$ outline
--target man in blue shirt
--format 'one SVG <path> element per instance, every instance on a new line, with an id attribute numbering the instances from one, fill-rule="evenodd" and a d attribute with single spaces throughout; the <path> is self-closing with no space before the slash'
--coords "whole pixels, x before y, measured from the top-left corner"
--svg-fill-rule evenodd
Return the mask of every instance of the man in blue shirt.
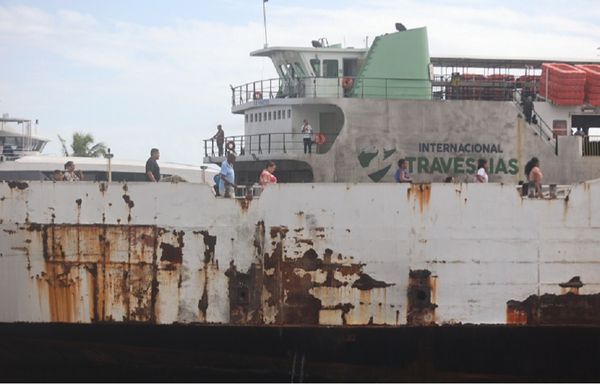
<path id="1" fill-rule="evenodd" d="M 219 175 L 220 179 L 219 184 L 219 193 L 224 197 L 235 197 L 235 177 L 234 164 L 237 157 L 230 151 L 227 156 L 227 160 L 223 161 Z"/>

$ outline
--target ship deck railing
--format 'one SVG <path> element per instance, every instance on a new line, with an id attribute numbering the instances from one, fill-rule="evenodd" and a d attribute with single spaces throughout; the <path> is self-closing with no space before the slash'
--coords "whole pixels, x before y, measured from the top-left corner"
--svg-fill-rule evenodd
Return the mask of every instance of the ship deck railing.
<path id="1" fill-rule="evenodd" d="M 582 156 L 600 156 L 600 135 L 582 135 Z"/>
<path id="2" fill-rule="evenodd" d="M 341 77 L 298 77 L 293 79 L 275 78 L 251 82 L 235 87 L 231 86 L 232 96 L 231 102 L 233 107 L 252 102 L 259 104 L 265 100 L 293 98 L 341 98 L 345 97 L 360 98 L 394 99 L 467 100 L 508 101 L 514 100 L 516 90 L 524 90 L 533 94 L 539 87 L 537 80 L 526 81 L 477 79 L 465 78 L 458 81 L 445 75 L 435 75 L 432 81 L 425 79 L 391 78 L 371 78 L 347 76 Z M 422 82 L 429 82 L 430 89 L 423 89 Z"/>
<path id="3" fill-rule="evenodd" d="M 535 196 L 535 193 L 530 190 L 527 195 L 523 195 L 523 185 L 518 185 L 516 188 L 519 194 L 524 199 L 566 199 L 572 189 L 572 185 L 547 184 L 541 186 L 542 197 Z"/>
<path id="4" fill-rule="evenodd" d="M 263 133 L 247 135 L 226 136 L 223 147 L 223 158 L 228 152 L 232 152 L 238 155 L 289 154 L 299 154 L 304 153 L 304 133 L 280 132 L 273 133 Z M 313 137 L 312 152 L 318 154 L 327 152 L 333 142 L 337 136 L 336 134 L 326 134 L 317 132 L 313 132 L 312 137 Z M 211 138 L 204 140 L 204 154 L 206 158 L 211 157 L 219 156 L 218 148 L 216 139 Z M 324 143 L 319 145 L 314 142 L 317 134 L 322 135 L 325 139 Z"/>

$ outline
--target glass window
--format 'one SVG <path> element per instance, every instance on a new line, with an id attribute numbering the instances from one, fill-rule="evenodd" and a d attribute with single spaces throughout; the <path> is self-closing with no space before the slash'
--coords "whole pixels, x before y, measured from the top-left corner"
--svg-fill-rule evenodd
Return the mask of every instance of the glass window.
<path id="1" fill-rule="evenodd" d="M 338 61 L 336 60 L 323 60 L 323 76 L 329 78 L 337 78 L 338 76 Z"/>
<path id="2" fill-rule="evenodd" d="M 281 119 L 281 110 L 278 110 L 277 113 L 277 114 L 278 117 L 276 118 Z"/>
<path id="3" fill-rule="evenodd" d="M 270 122 L 272 115 L 271 111 L 270 110 L 268 113 L 268 119 Z"/>
<path id="4" fill-rule="evenodd" d="M 250 122 L 253 122 L 254 121 L 253 117 L 255 116 L 252 114 L 250 114 Z"/>
<path id="5" fill-rule="evenodd" d="M 321 75 L 321 63 L 319 59 L 311 59 L 310 62 L 311 67 L 316 77 L 320 77 Z"/>
<path id="6" fill-rule="evenodd" d="M 259 117 L 258 121 L 261 122 L 262 122 L 262 114 L 260 113 L 258 113 L 258 117 Z"/>
<path id="7" fill-rule="evenodd" d="M 295 62 L 293 67 L 295 70 L 298 77 L 305 77 L 304 69 L 303 68 L 300 63 L 296 62 Z"/>
<path id="8" fill-rule="evenodd" d="M 263 120 L 266 121 L 267 121 L 267 112 L 263 112 Z"/>
<path id="9" fill-rule="evenodd" d="M 247 123 L 249 121 L 249 117 L 247 113 L 245 116 L 245 122 Z"/>
<path id="10" fill-rule="evenodd" d="M 289 109 L 287 110 L 288 114 L 287 112 L 287 117 L 288 119 L 291 118 L 291 109 Z"/>

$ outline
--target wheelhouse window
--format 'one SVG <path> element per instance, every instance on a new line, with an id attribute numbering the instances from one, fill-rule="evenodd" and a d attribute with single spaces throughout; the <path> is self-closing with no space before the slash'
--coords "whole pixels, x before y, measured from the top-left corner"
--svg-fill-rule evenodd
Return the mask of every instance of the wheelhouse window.
<path id="1" fill-rule="evenodd" d="M 311 59 L 310 62 L 311 67 L 316 77 L 320 77 L 321 75 L 321 63 L 319 59 Z"/>
<path id="2" fill-rule="evenodd" d="M 323 60 L 323 76 L 327 78 L 337 78 L 338 76 L 338 61 L 336 60 Z"/>

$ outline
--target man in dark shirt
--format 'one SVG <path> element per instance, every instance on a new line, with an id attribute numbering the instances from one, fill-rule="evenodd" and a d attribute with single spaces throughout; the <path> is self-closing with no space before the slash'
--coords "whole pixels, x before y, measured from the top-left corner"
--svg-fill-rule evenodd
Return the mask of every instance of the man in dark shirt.
<path id="1" fill-rule="evenodd" d="M 223 156 L 223 148 L 225 136 L 224 137 L 224 132 L 220 123 L 217 127 L 218 131 L 217 132 L 212 138 L 214 141 L 216 138 L 216 141 L 218 149 L 218 156 Z"/>
<path id="2" fill-rule="evenodd" d="M 156 182 L 160 181 L 160 170 L 159 166 L 157 162 L 160 156 L 160 152 L 156 147 L 151 149 L 150 157 L 146 163 L 146 175 L 147 181 Z"/>

